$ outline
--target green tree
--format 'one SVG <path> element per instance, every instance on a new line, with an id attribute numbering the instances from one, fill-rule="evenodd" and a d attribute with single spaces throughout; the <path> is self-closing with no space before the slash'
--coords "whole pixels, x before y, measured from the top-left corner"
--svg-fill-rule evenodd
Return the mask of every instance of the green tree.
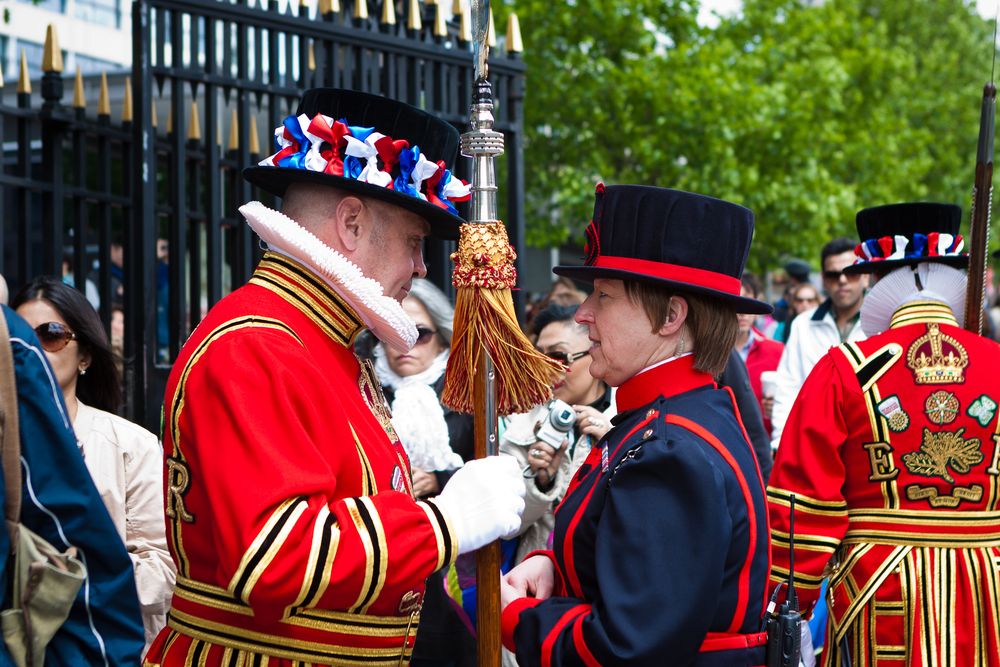
<path id="1" fill-rule="evenodd" d="M 577 238 L 589 217 L 594 182 L 641 182 L 707 193 L 745 204 L 757 213 L 757 231 L 751 266 L 762 270 L 790 253 L 813 260 L 821 244 L 835 235 L 853 234 L 853 215 L 859 208 L 895 201 L 929 199 L 967 204 L 973 171 L 981 86 L 989 76 L 993 27 L 965 0 L 914 1 L 910 0 L 746 0 L 742 12 L 711 29 L 696 25 L 697 3 L 629 0 L 558 6 L 536 0 L 516 0 L 513 5 L 521 16 L 529 72 L 526 102 L 529 243 L 546 246 Z"/>

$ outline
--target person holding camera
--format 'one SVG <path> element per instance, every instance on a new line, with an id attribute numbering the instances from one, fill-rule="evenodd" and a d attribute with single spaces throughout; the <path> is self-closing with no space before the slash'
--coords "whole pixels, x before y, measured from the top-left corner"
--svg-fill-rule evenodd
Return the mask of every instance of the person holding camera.
<path id="1" fill-rule="evenodd" d="M 534 553 L 504 577 L 501 586 L 503 639 L 522 667 L 585 665 L 657 667 L 664 665 L 764 665 L 767 635 L 761 630 L 768 584 L 770 542 L 764 484 L 731 390 L 718 387 L 714 379 L 727 364 L 738 330 L 736 312 L 769 313 L 770 305 L 740 295 L 740 281 L 753 233 L 753 213 L 742 206 L 700 195 L 655 187 L 598 185 L 593 221 L 587 230 L 587 264 L 556 267 L 557 274 L 594 282 L 594 291 L 578 309 L 574 321 L 589 327 L 589 373 L 617 389 L 614 427 L 600 438 L 572 479 L 556 512 L 551 550 Z"/>
<path id="2" fill-rule="evenodd" d="M 590 374 L 588 327 L 575 323 L 574 318 L 579 306 L 552 304 L 539 312 L 534 321 L 538 350 L 564 365 L 565 371 L 553 387 L 554 401 L 537 406 L 530 412 L 512 416 L 501 439 L 500 450 L 517 458 L 525 477 L 525 505 L 515 562 L 520 562 L 526 554 L 548 546 L 554 522 L 553 509 L 562 498 L 572 476 L 589 454 L 592 444 L 601 439 L 611 428 L 610 420 L 616 413 L 610 386 Z"/>

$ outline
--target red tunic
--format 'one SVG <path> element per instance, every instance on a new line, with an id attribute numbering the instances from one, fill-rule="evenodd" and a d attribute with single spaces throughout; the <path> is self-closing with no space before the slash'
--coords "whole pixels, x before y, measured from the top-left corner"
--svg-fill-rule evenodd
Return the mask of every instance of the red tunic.
<path id="1" fill-rule="evenodd" d="M 841 652 L 848 652 L 853 667 L 895 665 L 949 667 L 1000 667 L 1000 513 L 998 507 L 1000 464 L 1000 394 L 996 377 L 1000 369 L 1000 345 L 958 328 L 949 308 L 939 303 L 922 302 L 905 305 L 895 313 L 891 328 L 880 335 L 831 350 L 816 366 L 800 392 L 784 431 L 768 493 L 774 548 L 773 584 L 787 576 L 789 563 L 789 495 L 795 493 L 795 575 L 801 598 L 808 609 L 816 599 L 824 571 L 830 575 L 829 618 L 824 664 L 840 666 Z"/>
<path id="2" fill-rule="evenodd" d="M 454 560 L 458 545 L 443 516 L 431 502 L 416 502 L 411 495 L 408 460 L 389 423 L 389 414 L 369 364 L 360 365 L 352 345 L 363 324 L 348 304 L 309 270 L 283 256 L 268 253 L 248 284 L 222 300 L 206 317 L 183 348 L 168 382 L 164 412 L 165 495 L 169 546 L 179 572 L 167 628 L 157 637 L 146 658 L 147 665 L 227 664 L 318 665 L 396 665 L 409 662 L 426 576 Z"/>

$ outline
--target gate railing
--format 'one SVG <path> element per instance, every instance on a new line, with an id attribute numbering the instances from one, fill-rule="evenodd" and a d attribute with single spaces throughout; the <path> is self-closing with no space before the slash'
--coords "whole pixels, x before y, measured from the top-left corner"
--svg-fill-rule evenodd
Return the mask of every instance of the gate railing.
<path id="1" fill-rule="evenodd" d="M 345 87 L 386 95 L 420 107 L 464 129 L 471 99 L 472 71 L 466 6 L 459 0 L 450 8 L 428 0 L 321 0 L 319 8 L 202 0 L 137 0 L 133 5 L 133 61 L 131 82 L 112 76 L 111 96 L 105 83 L 95 116 L 75 93 L 72 107 L 65 105 L 61 65 L 47 55 L 60 53 L 57 44 L 45 47 L 40 108 L 33 108 L 26 68 L 16 96 L 0 89 L 0 121 L 2 210 L 0 268 L 14 289 L 37 274 L 70 274 L 79 288 L 95 288 L 102 320 L 109 327 L 123 301 L 126 416 L 157 429 L 166 378 L 177 351 L 211 305 L 247 280 L 259 255 L 256 240 L 237 212 L 239 204 L 257 198 L 271 202 L 242 179 L 241 172 L 272 152 L 271 129 L 293 111 L 303 90 L 319 86 Z M 491 78 L 497 98 L 496 127 L 506 135 L 507 154 L 501 164 L 504 217 L 519 255 L 523 255 L 523 65 L 518 57 L 520 39 L 515 18 L 507 43 L 517 48 L 491 58 Z M 449 291 L 451 242 L 429 242 L 427 252 L 428 277 Z M 111 244 L 120 238 L 124 246 L 123 268 L 112 263 Z M 110 97 L 120 96 L 120 122 L 112 119 Z M 468 178 L 467 160 L 459 160 L 458 175 Z"/>

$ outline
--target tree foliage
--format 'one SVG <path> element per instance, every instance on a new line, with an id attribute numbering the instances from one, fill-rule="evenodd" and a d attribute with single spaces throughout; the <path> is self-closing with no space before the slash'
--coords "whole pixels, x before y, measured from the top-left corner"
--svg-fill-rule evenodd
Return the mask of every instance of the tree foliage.
<path id="1" fill-rule="evenodd" d="M 756 269 L 772 267 L 786 254 L 814 259 L 822 242 L 841 234 L 853 235 L 853 216 L 859 208 L 898 201 L 937 200 L 969 205 L 982 85 L 989 78 L 993 25 L 976 14 L 973 3 L 961 0 L 745 0 L 742 12 L 710 29 L 697 24 L 698 3 L 673 0 L 628 0 L 552 3 L 547 0 L 510 0 L 506 8 L 517 10 L 523 29 L 528 76 L 526 102 L 526 164 L 528 241 L 543 247 L 578 239 L 591 214 L 594 183 L 646 183 L 705 193 L 745 204 L 757 213 L 757 228 L 751 264 Z"/>

